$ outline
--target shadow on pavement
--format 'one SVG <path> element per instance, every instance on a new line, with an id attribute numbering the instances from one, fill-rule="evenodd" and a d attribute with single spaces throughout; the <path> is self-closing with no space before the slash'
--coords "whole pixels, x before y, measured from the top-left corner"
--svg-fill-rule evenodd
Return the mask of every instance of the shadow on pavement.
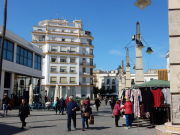
<path id="1" fill-rule="evenodd" d="M 41 128 L 52 127 L 56 127 L 58 125 L 55 125 L 51 126 L 41 126 L 29 127 L 32 128 Z"/>
<path id="2" fill-rule="evenodd" d="M 112 128 L 110 127 L 91 127 L 88 129 L 93 130 L 101 130 L 109 128 Z"/>
<path id="3" fill-rule="evenodd" d="M 28 129 L 25 129 L 21 130 L 20 127 L 16 127 L 4 124 L 0 123 L 0 134 L 3 135 L 12 135 L 20 133 L 25 131 Z"/>

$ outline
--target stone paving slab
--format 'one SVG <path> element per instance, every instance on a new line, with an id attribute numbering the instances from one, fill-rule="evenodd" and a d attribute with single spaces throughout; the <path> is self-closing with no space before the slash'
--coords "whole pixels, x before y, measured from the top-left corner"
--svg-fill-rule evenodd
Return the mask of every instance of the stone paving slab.
<path id="1" fill-rule="evenodd" d="M 73 127 L 71 132 L 66 132 L 67 130 L 67 116 L 65 115 L 53 115 L 56 113 L 53 111 L 36 111 L 38 110 L 31 111 L 31 116 L 26 119 L 27 125 L 27 127 L 23 130 L 20 129 L 21 125 L 21 123 L 18 116 L 17 118 L 18 110 L 14 110 L 10 112 L 9 111 L 9 116 L 5 117 L 0 117 L 0 135 L 63 135 L 67 134 L 72 135 L 79 135 L 83 134 L 88 135 L 119 135 L 117 134 L 124 135 L 156 135 L 156 129 L 148 123 L 150 122 L 142 120 L 134 121 L 133 126 L 133 128 L 127 130 L 123 128 L 125 125 L 125 119 L 121 117 L 119 123 L 120 127 L 115 127 L 115 122 L 114 118 L 111 117 L 111 110 L 109 105 L 105 106 L 103 102 L 99 110 L 99 112 L 96 112 L 94 107 L 92 105 L 93 113 L 94 117 L 95 115 L 95 123 L 94 125 L 90 125 L 90 129 L 85 129 L 85 131 L 82 131 L 82 124 L 80 114 L 80 112 L 77 112 L 77 130 L 75 131 Z M 0 111 L 1 114 L 3 112 L 1 111 Z M 73 121 L 71 124 L 73 125 Z M 140 126 L 139 128 L 137 127 Z"/>

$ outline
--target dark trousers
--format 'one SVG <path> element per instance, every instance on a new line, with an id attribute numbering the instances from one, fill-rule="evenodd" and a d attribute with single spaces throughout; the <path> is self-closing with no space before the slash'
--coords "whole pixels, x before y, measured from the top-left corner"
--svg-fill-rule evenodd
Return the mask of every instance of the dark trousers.
<path id="1" fill-rule="evenodd" d="M 97 104 L 96 106 L 97 112 L 99 107 Z"/>
<path id="2" fill-rule="evenodd" d="M 71 130 L 71 117 L 73 121 L 74 128 L 76 128 L 76 114 L 74 113 L 68 113 L 68 117 L 67 126 L 68 130 Z"/>
<path id="3" fill-rule="evenodd" d="M 57 115 L 57 112 L 59 109 L 60 108 L 56 106 L 55 108 L 56 112 Z"/>
<path id="4" fill-rule="evenodd" d="M 21 116 L 20 119 L 22 123 L 22 127 L 26 125 L 25 118 L 26 117 Z"/>
<path id="5" fill-rule="evenodd" d="M 82 117 L 82 128 L 85 128 L 85 121 L 86 123 L 87 128 L 88 126 L 88 118 L 86 117 Z"/>
<path id="6" fill-rule="evenodd" d="M 61 111 L 63 116 L 64 108 L 64 107 L 60 107 L 59 113 L 60 112 L 61 114 Z"/>
<path id="7" fill-rule="evenodd" d="M 115 116 L 115 125 L 118 126 L 118 122 L 120 117 L 116 115 Z"/>

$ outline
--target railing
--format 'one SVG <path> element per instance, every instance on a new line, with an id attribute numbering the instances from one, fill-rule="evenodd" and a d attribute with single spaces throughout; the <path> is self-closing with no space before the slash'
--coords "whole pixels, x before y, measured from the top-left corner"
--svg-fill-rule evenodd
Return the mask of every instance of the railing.
<path id="1" fill-rule="evenodd" d="M 91 82 L 79 82 L 79 85 L 93 85 L 93 83 Z"/>
<path id="2" fill-rule="evenodd" d="M 44 40 L 48 42 L 48 41 L 53 42 L 57 42 L 68 43 L 79 44 L 79 42 L 66 41 L 58 40 Z"/>
<path id="3" fill-rule="evenodd" d="M 91 75 L 90 72 L 81 72 L 78 74 L 83 75 Z"/>
<path id="4" fill-rule="evenodd" d="M 80 62 L 80 65 L 87 65 L 96 66 L 96 64 L 94 63 L 88 63 Z"/>
<path id="5" fill-rule="evenodd" d="M 81 45 L 87 45 L 94 46 L 94 45 L 86 43 L 81 43 Z"/>
<path id="6" fill-rule="evenodd" d="M 67 70 L 65 70 L 61 69 L 60 72 L 67 72 Z"/>
<path id="7" fill-rule="evenodd" d="M 55 53 L 59 53 L 70 54 L 79 54 L 79 52 L 71 51 L 54 51 L 50 50 L 48 52 L 52 53 L 51 52 Z"/>
<path id="8" fill-rule="evenodd" d="M 112 84 L 117 84 L 114 82 L 112 82 Z"/>
<path id="9" fill-rule="evenodd" d="M 93 53 L 82 53 L 82 55 L 90 55 L 94 56 Z"/>

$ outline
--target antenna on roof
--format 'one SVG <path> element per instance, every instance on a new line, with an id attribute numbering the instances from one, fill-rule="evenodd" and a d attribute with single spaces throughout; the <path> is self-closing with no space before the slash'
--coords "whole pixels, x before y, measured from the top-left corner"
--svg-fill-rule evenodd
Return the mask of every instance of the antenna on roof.
<path id="1" fill-rule="evenodd" d="M 59 18 L 59 11 L 58 14 L 57 13 L 58 16 L 58 20 Z"/>

